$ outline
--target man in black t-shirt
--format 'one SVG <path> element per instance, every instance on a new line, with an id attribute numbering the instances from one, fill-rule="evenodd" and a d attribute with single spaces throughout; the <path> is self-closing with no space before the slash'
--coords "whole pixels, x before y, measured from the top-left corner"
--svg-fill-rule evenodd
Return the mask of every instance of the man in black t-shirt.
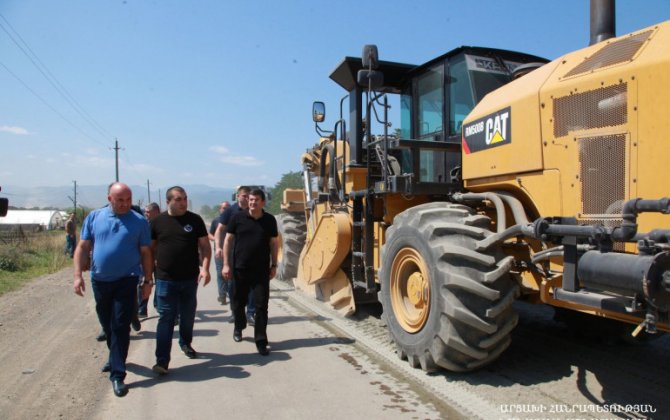
<path id="1" fill-rule="evenodd" d="M 211 249 L 205 224 L 200 216 L 187 210 L 187 195 L 183 188 L 176 186 L 167 190 L 166 194 L 168 210 L 155 218 L 151 223 L 152 248 L 156 262 L 156 288 L 155 293 L 157 298 L 159 317 L 156 334 L 156 365 L 152 366 L 153 371 L 162 375 L 168 372 L 175 316 L 179 313 L 179 346 L 186 356 L 192 359 L 198 357 L 191 345 L 197 302 L 197 292 L 199 280 L 203 280 L 205 286 L 210 282 L 209 268 L 211 255 Z"/>
<path id="2" fill-rule="evenodd" d="M 230 223 L 231 217 L 239 212 L 248 212 L 249 206 L 248 201 L 251 188 L 247 186 L 239 186 L 236 193 L 237 201 L 219 216 L 219 224 L 214 234 L 215 240 L 215 257 L 223 259 L 223 244 L 226 233 L 226 226 Z M 246 315 L 247 321 L 250 325 L 254 325 L 255 321 L 255 304 L 253 295 L 250 291 L 247 301 Z M 233 276 L 229 280 L 229 296 L 232 296 L 235 283 Z M 229 318 L 229 322 L 234 322 L 234 314 Z M 231 313 L 233 312 L 232 307 L 232 299 L 231 302 Z"/>
<path id="3" fill-rule="evenodd" d="M 253 293 L 256 311 L 255 312 L 254 338 L 258 351 L 262 355 L 270 354 L 267 348 L 268 342 L 266 331 L 268 319 L 269 281 L 276 275 L 278 247 L 278 231 L 275 217 L 262 210 L 265 203 L 265 193 L 259 189 L 253 189 L 249 197 L 249 212 L 237 212 L 231 219 L 227 226 L 227 233 L 224 241 L 223 252 L 224 263 L 223 270 L 224 277 L 229 278 L 234 277 L 235 285 L 232 298 L 232 309 L 235 317 L 234 340 L 238 343 L 242 338 L 242 331 L 248 324 L 243 312 L 250 289 Z"/>

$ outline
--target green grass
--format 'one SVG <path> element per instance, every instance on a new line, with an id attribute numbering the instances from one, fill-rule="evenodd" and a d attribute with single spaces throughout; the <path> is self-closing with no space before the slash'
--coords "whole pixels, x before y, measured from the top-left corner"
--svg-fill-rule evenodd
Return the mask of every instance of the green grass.
<path id="1" fill-rule="evenodd" d="M 51 232 L 42 232 L 29 236 L 25 240 L 8 244 L 0 242 L 0 296 L 7 292 L 17 289 L 32 279 L 42 275 L 56 272 L 71 264 L 71 259 L 64 254 L 65 236 L 63 231 L 53 231 Z"/>

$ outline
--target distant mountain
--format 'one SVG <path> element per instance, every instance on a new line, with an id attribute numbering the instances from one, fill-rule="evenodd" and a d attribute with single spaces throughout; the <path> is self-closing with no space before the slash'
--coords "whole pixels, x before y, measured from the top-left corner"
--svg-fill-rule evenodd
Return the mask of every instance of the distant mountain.
<path id="1" fill-rule="evenodd" d="M 13 207 L 30 208 L 39 208 L 50 207 L 62 209 L 73 207 L 73 203 L 70 198 L 74 198 L 74 185 L 58 187 L 23 187 L 15 185 L 3 185 L 0 195 L 9 198 L 9 205 Z M 183 186 L 188 195 L 190 204 L 189 208 L 198 213 L 203 205 L 216 206 L 223 200 L 230 201 L 234 192 L 234 188 L 221 188 L 198 184 Z M 107 185 L 90 186 L 86 185 L 77 185 L 77 205 L 92 208 L 104 206 L 107 202 Z M 131 185 L 134 203 L 144 206 L 148 201 L 146 186 Z M 165 192 L 167 187 L 151 189 L 150 194 L 151 201 L 158 202 L 165 210 Z"/>

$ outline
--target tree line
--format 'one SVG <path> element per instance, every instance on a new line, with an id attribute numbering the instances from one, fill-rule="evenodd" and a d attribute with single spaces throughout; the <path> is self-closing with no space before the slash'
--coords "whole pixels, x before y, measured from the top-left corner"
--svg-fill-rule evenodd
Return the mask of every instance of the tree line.
<path id="1" fill-rule="evenodd" d="M 284 190 L 288 188 L 303 188 L 304 182 L 303 184 L 302 172 L 296 171 L 292 171 L 282 175 L 279 181 L 273 187 L 268 189 L 272 199 L 266 202 L 265 211 L 274 215 L 278 215 L 281 211 L 280 205 L 282 200 Z M 219 202 L 211 205 L 203 205 L 200 210 L 199 214 L 205 219 L 210 220 L 218 216 Z"/>

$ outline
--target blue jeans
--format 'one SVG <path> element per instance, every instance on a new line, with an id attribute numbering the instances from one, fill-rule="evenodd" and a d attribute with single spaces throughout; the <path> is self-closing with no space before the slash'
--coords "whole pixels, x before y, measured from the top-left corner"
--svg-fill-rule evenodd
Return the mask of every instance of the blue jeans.
<path id="1" fill-rule="evenodd" d="M 226 296 L 230 299 L 230 282 L 223 277 L 222 273 L 223 263 L 223 259 L 215 258 L 215 264 L 217 273 L 217 277 L 218 295 L 220 298 Z"/>
<path id="2" fill-rule="evenodd" d="M 135 292 L 138 281 L 138 276 L 128 276 L 115 281 L 100 281 L 92 280 L 92 288 L 96 304 L 96 311 L 100 322 L 107 337 L 107 344 L 109 351 L 109 362 L 111 367 L 110 380 L 124 380 L 126 375 L 126 360 L 129 346 L 130 324 L 134 311 Z"/>
<path id="3" fill-rule="evenodd" d="M 156 279 L 156 288 L 155 292 L 159 317 L 156 334 L 157 341 L 155 354 L 157 362 L 165 366 L 169 366 L 175 316 L 180 315 L 179 328 L 179 347 L 192 344 L 194 323 L 197 304 L 197 296 L 198 284 L 196 279 L 180 281 Z"/>
<path id="4" fill-rule="evenodd" d="M 138 283 L 137 292 L 137 313 L 140 315 L 144 315 L 145 317 L 148 313 L 148 297 L 147 299 L 143 299 L 142 292 L 143 294 L 142 288 Z"/>
<path id="5" fill-rule="evenodd" d="M 76 247 L 76 238 L 68 235 L 66 235 L 66 241 L 65 254 L 68 255 L 72 258 Z"/>

